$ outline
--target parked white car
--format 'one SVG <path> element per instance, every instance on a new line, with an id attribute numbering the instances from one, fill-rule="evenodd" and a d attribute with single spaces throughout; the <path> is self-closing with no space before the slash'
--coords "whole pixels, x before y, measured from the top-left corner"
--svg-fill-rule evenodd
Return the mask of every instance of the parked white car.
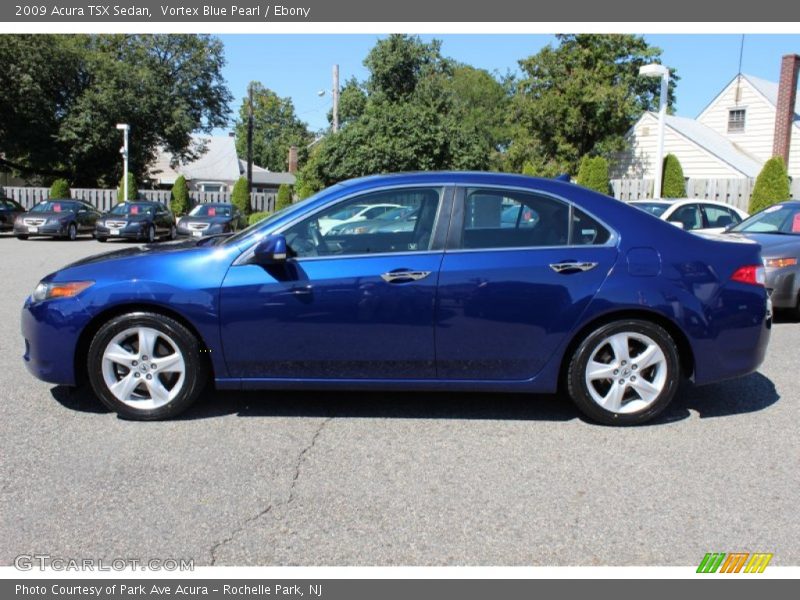
<path id="1" fill-rule="evenodd" d="M 688 198 L 690 199 L 668 199 L 631 201 L 629 204 L 656 216 L 688 231 L 700 231 L 710 233 L 719 233 L 725 230 L 728 226 L 738 224 L 749 216 L 745 211 L 724 203 L 706 200 Z"/>
<path id="2" fill-rule="evenodd" d="M 320 234 L 325 235 L 333 227 L 339 225 L 359 221 L 370 220 L 380 218 L 383 214 L 400 206 L 401 205 L 387 203 L 383 204 L 359 205 L 349 206 L 338 211 L 326 218 L 319 219 Z"/>

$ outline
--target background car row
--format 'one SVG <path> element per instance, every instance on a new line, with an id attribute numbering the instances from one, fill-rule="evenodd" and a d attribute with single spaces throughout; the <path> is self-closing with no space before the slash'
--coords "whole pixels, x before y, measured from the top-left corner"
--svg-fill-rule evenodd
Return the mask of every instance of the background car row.
<path id="1" fill-rule="evenodd" d="M 160 239 L 174 239 L 178 236 L 201 237 L 236 231 L 245 227 L 247 223 L 245 215 L 230 203 L 210 203 L 197 205 L 185 216 L 177 220 L 172 212 L 162 203 L 151 201 L 131 201 L 118 204 L 104 214 L 86 201 L 69 199 L 41 201 L 28 211 L 12 199 L 0 199 L 0 230 L 5 231 L 11 230 L 18 239 L 23 240 L 36 236 L 74 240 L 81 234 L 90 234 L 102 243 L 110 239 L 124 239 L 150 243 Z"/>

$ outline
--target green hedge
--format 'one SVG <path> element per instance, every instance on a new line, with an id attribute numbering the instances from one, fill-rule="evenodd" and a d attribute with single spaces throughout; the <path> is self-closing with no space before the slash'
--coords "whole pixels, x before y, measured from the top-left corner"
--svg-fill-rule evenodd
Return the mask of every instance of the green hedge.
<path id="1" fill-rule="evenodd" d="M 767 161 L 758 176 L 750 199 L 749 210 L 751 214 L 758 212 L 770 206 L 790 198 L 790 188 L 788 174 L 783 159 L 777 155 Z"/>
<path id="2" fill-rule="evenodd" d="M 280 210 L 287 207 L 293 203 L 292 192 L 291 187 L 287 184 L 280 184 L 277 195 L 275 210 Z"/>
<path id="3" fill-rule="evenodd" d="M 609 174 L 609 165 L 607 160 L 601 156 L 591 157 L 585 155 L 581 162 L 577 178 L 577 183 L 582 186 L 593 190 L 603 194 L 609 194 L 610 189 Z"/>
<path id="4" fill-rule="evenodd" d="M 71 197 L 71 193 L 69 183 L 66 179 L 56 179 L 52 184 L 49 193 L 49 199 L 68 199 Z"/>
<path id="5" fill-rule="evenodd" d="M 244 214 L 249 215 L 251 212 L 250 196 L 248 186 L 248 181 L 246 177 L 240 177 L 235 184 L 232 192 L 231 203 L 239 209 Z"/>
<path id="6" fill-rule="evenodd" d="M 133 173 L 129 172 L 128 175 L 128 194 L 127 198 L 124 198 L 124 177 L 121 178 L 117 192 L 117 198 L 120 203 L 126 200 L 135 200 L 138 195 L 138 191 L 136 179 Z"/>
<path id="7" fill-rule="evenodd" d="M 267 211 L 261 212 L 256 212 L 249 215 L 248 220 L 250 225 L 254 224 L 268 217 L 271 213 Z"/>
<path id="8" fill-rule="evenodd" d="M 187 213 L 190 203 L 188 186 L 184 176 L 180 175 L 175 181 L 171 191 L 170 208 L 176 216 L 181 216 Z"/>
<path id="9" fill-rule="evenodd" d="M 663 165 L 662 198 L 684 198 L 687 196 L 684 176 L 682 167 L 677 157 L 673 154 L 666 154 Z"/>

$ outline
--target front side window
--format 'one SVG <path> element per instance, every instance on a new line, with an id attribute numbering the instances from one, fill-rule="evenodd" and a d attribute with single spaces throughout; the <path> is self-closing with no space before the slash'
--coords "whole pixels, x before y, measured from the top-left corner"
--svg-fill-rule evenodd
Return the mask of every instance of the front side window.
<path id="1" fill-rule="evenodd" d="M 429 250 L 442 195 L 442 188 L 404 188 L 371 193 L 355 197 L 318 212 L 287 229 L 284 233 L 292 251 L 297 257 L 336 256 L 421 251 Z"/>

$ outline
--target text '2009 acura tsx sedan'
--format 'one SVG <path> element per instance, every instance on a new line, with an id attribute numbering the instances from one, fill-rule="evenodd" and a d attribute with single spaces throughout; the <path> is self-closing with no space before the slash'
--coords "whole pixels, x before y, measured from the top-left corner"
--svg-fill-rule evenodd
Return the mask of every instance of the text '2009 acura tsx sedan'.
<path id="1" fill-rule="evenodd" d="M 419 173 L 369 177 L 337 184 L 236 234 L 162 245 L 131 248 L 82 260 L 45 277 L 25 303 L 22 315 L 26 367 L 41 380 L 71 386 L 87 379 L 102 401 L 123 416 L 138 419 L 170 418 L 188 407 L 210 379 L 219 389 L 376 389 L 489 391 L 551 393 L 563 388 L 587 417 L 606 424 L 636 424 L 654 417 L 670 403 L 683 377 L 702 384 L 751 373 L 762 363 L 772 325 L 758 243 L 717 241 L 696 237 L 633 207 L 569 183 L 514 175 L 479 173 Z M 340 235 L 319 225 L 350 204 L 407 206 L 416 213 L 413 226 Z"/>

